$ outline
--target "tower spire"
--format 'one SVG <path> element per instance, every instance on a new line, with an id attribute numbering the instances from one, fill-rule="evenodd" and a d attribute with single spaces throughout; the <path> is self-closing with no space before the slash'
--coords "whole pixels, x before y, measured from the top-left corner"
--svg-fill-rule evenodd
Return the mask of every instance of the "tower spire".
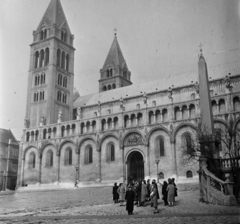
<path id="1" fill-rule="evenodd" d="M 120 47 L 118 41 L 117 36 L 117 32 L 116 34 L 117 29 L 115 27 L 114 32 L 114 39 L 102 68 L 100 71 L 101 75 L 101 77 L 99 81 L 99 92 L 100 92 L 117 88 L 127 86 L 132 84 L 131 79 L 131 73 L 128 69 L 126 62 L 124 58 Z"/>

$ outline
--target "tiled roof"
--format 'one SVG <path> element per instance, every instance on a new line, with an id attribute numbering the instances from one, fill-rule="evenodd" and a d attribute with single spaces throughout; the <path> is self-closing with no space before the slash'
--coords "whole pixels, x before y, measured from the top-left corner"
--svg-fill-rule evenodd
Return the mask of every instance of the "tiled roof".
<path id="1" fill-rule="evenodd" d="M 112 44 L 107 56 L 104 64 L 102 68 L 102 69 L 106 69 L 108 65 L 118 66 L 118 64 L 121 68 L 125 62 L 125 60 L 122 53 L 121 49 L 117 40 L 117 37 L 115 36 Z"/>
<path id="2" fill-rule="evenodd" d="M 54 23 L 58 29 L 62 24 L 66 23 L 67 26 L 70 32 L 71 32 L 65 16 L 60 0 L 51 0 L 51 1 L 40 23 L 37 29 L 38 30 L 39 30 L 43 27 L 42 26 L 43 21 L 47 23 L 48 26 L 52 26 Z"/>
<path id="3" fill-rule="evenodd" d="M 10 139 L 15 140 L 16 142 L 16 140 L 11 130 L 4 129 L 0 128 L 0 141 L 1 143 L 5 143 L 8 144 L 9 140 Z"/>
<path id="4" fill-rule="evenodd" d="M 189 85 L 190 85 L 192 80 L 194 82 L 198 81 L 198 71 L 193 71 L 191 72 L 182 74 L 178 74 L 173 76 L 170 75 L 166 77 L 156 80 L 138 84 L 134 84 L 130 86 L 120 88 L 112 90 L 84 96 L 78 97 L 74 102 L 74 108 L 90 105 L 94 105 L 98 103 L 99 100 L 101 104 L 102 103 L 120 99 L 122 97 L 123 99 L 127 97 L 131 97 L 143 94 L 144 92 L 148 93 L 156 91 L 162 91 L 166 90 L 174 84 L 174 88 Z M 233 62 L 213 67 L 208 67 L 208 76 L 212 78 L 212 80 L 216 79 L 223 78 L 230 73 L 234 75 L 240 74 L 240 61 L 235 61 L 237 62 Z"/>

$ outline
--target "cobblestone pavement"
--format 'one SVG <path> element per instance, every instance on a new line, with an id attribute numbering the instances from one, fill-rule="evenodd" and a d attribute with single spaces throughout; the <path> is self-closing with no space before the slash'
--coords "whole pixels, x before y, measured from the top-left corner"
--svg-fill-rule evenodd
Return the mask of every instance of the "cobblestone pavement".
<path id="1" fill-rule="evenodd" d="M 70 223 L 98 223 L 102 224 L 115 223 L 139 223 L 155 223 L 159 222 L 170 223 L 196 223 L 227 224 L 229 223 L 240 224 L 240 207 L 236 206 L 228 207 L 224 206 L 207 204 L 199 202 L 199 191 L 184 191 L 180 192 L 174 207 L 167 207 L 163 205 L 163 201 L 159 199 L 159 214 L 153 214 L 153 209 L 149 205 L 145 207 L 134 207 L 134 215 L 130 216 L 126 215 L 125 206 L 121 206 L 112 202 L 111 188 L 107 187 L 101 188 L 84 188 L 72 190 L 16 193 L 12 195 L 0 195 L 0 223 Z"/>

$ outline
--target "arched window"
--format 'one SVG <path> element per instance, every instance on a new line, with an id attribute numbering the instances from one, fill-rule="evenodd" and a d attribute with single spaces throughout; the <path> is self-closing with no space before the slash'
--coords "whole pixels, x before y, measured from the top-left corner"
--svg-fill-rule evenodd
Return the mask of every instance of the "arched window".
<path id="1" fill-rule="evenodd" d="M 32 152 L 30 155 L 29 162 L 29 168 L 35 168 L 36 162 L 36 157 L 35 153 Z"/>
<path id="2" fill-rule="evenodd" d="M 48 38 L 47 37 L 47 29 L 45 29 L 44 32 L 44 39 Z"/>
<path id="3" fill-rule="evenodd" d="M 34 95 L 34 102 L 38 101 L 38 92 L 35 92 Z"/>
<path id="4" fill-rule="evenodd" d="M 156 157 L 160 157 L 158 156 L 162 157 L 165 156 L 164 140 L 164 138 L 162 136 L 160 136 L 156 138 Z"/>
<path id="5" fill-rule="evenodd" d="M 116 89 L 116 84 L 113 84 L 112 87 L 112 89 Z"/>
<path id="6" fill-rule="evenodd" d="M 191 96 L 191 100 L 195 100 L 196 95 L 194 94 L 196 93 L 192 93 Z"/>
<path id="7" fill-rule="evenodd" d="M 45 74 L 43 74 L 45 73 L 41 74 L 41 84 L 45 84 Z"/>
<path id="8" fill-rule="evenodd" d="M 37 52 L 39 51 L 35 52 L 35 68 L 38 68 L 39 64 L 39 52 Z"/>
<path id="9" fill-rule="evenodd" d="M 91 146 L 89 146 L 85 148 L 85 153 L 84 162 L 85 164 L 89 164 L 93 162 L 93 157 L 92 159 L 93 155 L 93 152 L 91 151 L 93 151 Z"/>
<path id="10" fill-rule="evenodd" d="M 61 66 L 60 65 L 61 51 L 59 48 L 57 51 L 57 66 Z"/>
<path id="11" fill-rule="evenodd" d="M 45 51 L 45 64 L 44 62 L 45 66 L 49 64 L 49 48 L 46 48 Z"/>
<path id="12" fill-rule="evenodd" d="M 105 85 L 103 88 L 103 91 L 106 91 L 107 89 Z"/>
<path id="13" fill-rule="evenodd" d="M 188 119 L 188 112 L 187 107 L 185 104 L 182 108 L 182 115 L 183 119 Z"/>
<path id="14" fill-rule="evenodd" d="M 165 173 L 161 172 L 159 174 L 159 179 L 164 179 L 164 174 Z"/>
<path id="15" fill-rule="evenodd" d="M 45 128 L 43 131 L 43 139 L 46 139 L 47 134 L 47 130 Z"/>
<path id="16" fill-rule="evenodd" d="M 40 100 L 44 100 L 44 92 L 43 89 L 40 93 Z"/>
<path id="17" fill-rule="evenodd" d="M 224 99 L 220 99 L 219 102 L 219 112 L 221 113 L 225 113 L 226 112 L 226 108 L 225 101 Z"/>
<path id="18" fill-rule="evenodd" d="M 61 34 L 61 40 L 65 42 L 67 42 L 67 31 L 64 29 L 62 29 Z"/>
<path id="19" fill-rule="evenodd" d="M 40 58 L 39 67 L 45 66 L 44 65 L 44 51 L 43 48 L 40 52 Z"/>
<path id="20" fill-rule="evenodd" d="M 47 153 L 46 158 L 46 167 L 52 167 L 53 165 L 53 153 L 50 149 Z"/>
<path id="21" fill-rule="evenodd" d="M 189 110 L 190 118 L 195 118 L 196 116 L 195 106 L 196 105 L 192 104 L 189 106 Z"/>
<path id="22" fill-rule="evenodd" d="M 62 75 L 60 73 L 58 76 L 58 85 L 60 85 L 61 87 L 62 83 Z"/>
<path id="23" fill-rule="evenodd" d="M 115 161 L 115 149 L 114 144 L 110 143 L 109 145 L 108 143 L 107 150 L 107 162 L 114 161 Z"/>
<path id="24" fill-rule="evenodd" d="M 217 104 L 215 100 L 213 100 L 212 103 L 212 110 L 213 114 L 217 114 L 218 113 L 217 108 Z"/>
<path id="25" fill-rule="evenodd" d="M 58 101 L 61 101 L 62 97 L 62 95 L 61 91 L 58 91 L 57 98 Z"/>
<path id="26" fill-rule="evenodd" d="M 110 69 L 110 77 L 112 77 L 113 73 L 113 71 L 111 67 Z"/>
<path id="27" fill-rule="evenodd" d="M 187 171 L 186 173 L 186 177 L 189 178 L 193 178 L 193 174 L 192 171 Z"/>
<path id="28" fill-rule="evenodd" d="M 111 85 L 108 85 L 108 90 L 111 90 Z"/>
<path id="29" fill-rule="evenodd" d="M 65 94 L 63 94 L 63 98 L 62 102 L 65 103 L 67 102 L 67 95 Z"/>
<path id="30" fill-rule="evenodd" d="M 136 107 L 136 109 L 140 109 L 140 104 L 137 104 Z"/>
<path id="31" fill-rule="evenodd" d="M 37 84 L 38 78 L 38 76 L 35 76 L 35 86 L 39 85 Z"/>
<path id="32" fill-rule="evenodd" d="M 37 85 L 41 84 L 40 83 L 40 75 L 38 75 L 37 80 Z"/>
<path id="33" fill-rule="evenodd" d="M 61 68 L 65 69 L 65 52 L 63 50 L 62 54 L 61 63 Z"/>
<path id="34" fill-rule="evenodd" d="M 222 151 L 222 142 L 221 131 L 219 130 L 217 130 L 215 134 L 215 145 L 216 153 L 220 153 L 218 152 Z"/>
<path id="35" fill-rule="evenodd" d="M 73 149 L 67 148 L 65 152 L 65 157 L 64 164 L 67 165 L 72 165 L 72 150 Z"/>
<path id="36" fill-rule="evenodd" d="M 192 154 L 194 151 L 192 143 L 192 139 L 189 133 L 188 133 L 184 135 L 184 142 L 186 149 L 186 150 L 188 154 Z"/>
<path id="37" fill-rule="evenodd" d="M 233 107 L 234 111 L 240 111 L 240 101 L 239 96 L 238 98 L 237 96 L 233 98 Z"/>
<path id="38" fill-rule="evenodd" d="M 67 77 L 64 77 L 63 82 L 63 87 L 67 88 Z"/>
<path id="39" fill-rule="evenodd" d="M 61 129 L 61 136 L 64 137 L 65 135 L 65 126 L 62 126 Z"/>
<path id="40" fill-rule="evenodd" d="M 69 54 L 67 54 L 66 57 L 66 71 L 70 70 L 69 69 Z"/>
<path id="41" fill-rule="evenodd" d="M 46 28 L 42 28 L 41 32 L 40 33 L 40 40 L 46 39 L 47 37 L 47 29 Z"/>
<path id="42" fill-rule="evenodd" d="M 174 111 L 175 113 L 175 120 L 180 120 L 181 119 L 180 114 L 180 108 L 179 107 L 175 107 Z"/>
<path id="43" fill-rule="evenodd" d="M 127 71 L 124 67 L 123 74 L 123 78 L 127 79 Z"/>

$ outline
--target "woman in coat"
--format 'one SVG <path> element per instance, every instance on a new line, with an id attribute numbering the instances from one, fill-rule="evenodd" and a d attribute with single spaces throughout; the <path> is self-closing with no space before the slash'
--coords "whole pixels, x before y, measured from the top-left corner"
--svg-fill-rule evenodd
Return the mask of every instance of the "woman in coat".
<path id="1" fill-rule="evenodd" d="M 117 191 L 118 189 L 117 183 L 114 183 L 113 190 L 112 189 L 113 199 L 114 203 L 118 203 L 119 195 Z"/>
<path id="2" fill-rule="evenodd" d="M 125 188 L 123 184 L 121 182 L 117 191 L 119 195 L 119 198 L 120 206 L 123 206 L 123 203 L 125 199 Z"/>
<path id="3" fill-rule="evenodd" d="M 168 194 L 167 187 L 168 185 L 166 181 L 164 181 L 162 188 L 162 192 L 163 198 L 162 198 L 164 201 L 164 205 L 167 206 L 168 204 Z"/>
<path id="4" fill-rule="evenodd" d="M 168 180 L 169 183 L 167 187 L 168 195 L 168 200 L 169 206 L 173 206 L 174 199 L 175 195 L 175 187 L 172 183 L 172 181 L 173 180 L 169 179 Z"/>
<path id="5" fill-rule="evenodd" d="M 146 181 L 144 180 L 142 181 L 141 194 L 141 203 L 144 207 L 145 205 L 147 193 L 147 190 Z"/>
<path id="6" fill-rule="evenodd" d="M 151 200 L 153 204 L 153 206 L 155 209 L 154 214 L 158 213 L 159 212 L 158 209 L 158 203 L 157 192 L 158 194 L 157 189 L 157 184 L 154 182 L 152 182 L 152 193 L 151 191 L 150 198 L 153 200 Z"/>
<path id="7" fill-rule="evenodd" d="M 126 204 L 126 210 L 128 211 L 128 215 L 132 215 L 133 214 L 134 206 L 134 202 L 135 194 L 133 190 L 132 191 L 132 186 L 130 185 L 129 184 L 128 189 L 126 192 L 125 199 L 127 203 Z"/>
<path id="8" fill-rule="evenodd" d="M 172 178 L 172 183 L 175 187 L 175 193 L 173 202 L 175 202 L 175 197 L 177 197 L 178 196 L 177 191 L 178 190 L 175 183 L 175 178 Z"/>

